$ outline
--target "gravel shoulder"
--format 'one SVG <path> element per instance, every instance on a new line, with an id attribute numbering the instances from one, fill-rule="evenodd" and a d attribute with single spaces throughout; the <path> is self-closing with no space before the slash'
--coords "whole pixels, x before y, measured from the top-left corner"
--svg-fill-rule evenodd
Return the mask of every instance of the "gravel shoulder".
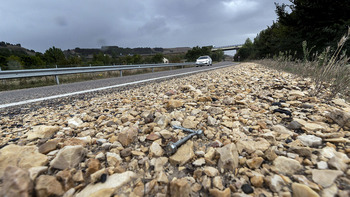
<path id="1" fill-rule="evenodd" d="M 313 87 L 311 79 L 302 79 L 288 73 L 272 70 L 254 63 L 244 63 L 238 65 L 192 75 L 123 88 L 46 101 L 41 103 L 12 108 L 6 113 L 1 111 L 0 128 L 0 196 L 17 196 L 34 194 L 38 196 L 152 196 L 264 196 L 268 197 L 279 196 L 350 196 L 350 105 L 342 99 L 327 100 L 309 95 Z M 197 131 L 202 130 L 202 134 L 194 136 L 172 153 L 168 152 L 170 145 L 190 134 L 173 126 L 179 126 Z"/>

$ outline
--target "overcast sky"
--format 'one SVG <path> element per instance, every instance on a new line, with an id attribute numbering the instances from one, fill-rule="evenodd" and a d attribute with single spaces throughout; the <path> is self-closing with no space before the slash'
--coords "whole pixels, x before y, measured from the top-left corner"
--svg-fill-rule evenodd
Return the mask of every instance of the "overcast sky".
<path id="1" fill-rule="evenodd" d="M 111 45 L 130 48 L 139 47 L 188 47 L 212 45 L 220 46 L 243 43 L 248 37 L 252 39 L 262 30 L 267 28 L 277 19 L 274 2 L 290 4 L 288 0 L 2 0 L 0 6 L 0 40 L 14 44 L 20 43 L 23 47 L 37 51 L 43 52 L 50 47 L 54 46 L 63 50 L 77 48 L 99 48 L 105 45 Z"/>

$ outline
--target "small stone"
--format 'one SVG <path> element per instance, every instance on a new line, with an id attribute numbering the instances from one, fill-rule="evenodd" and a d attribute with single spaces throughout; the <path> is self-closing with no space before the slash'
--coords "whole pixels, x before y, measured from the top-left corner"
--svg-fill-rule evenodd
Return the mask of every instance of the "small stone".
<path id="1" fill-rule="evenodd" d="M 302 184 L 296 183 L 292 183 L 292 185 L 293 197 L 319 197 L 319 195 L 317 193 L 307 186 Z"/>
<path id="2" fill-rule="evenodd" d="M 42 125 L 38 126 L 34 126 L 32 131 L 28 132 L 28 136 L 27 138 L 28 140 L 32 140 L 40 138 L 40 139 L 45 138 L 49 138 L 57 132 L 60 128 L 57 126 L 51 126 Z"/>
<path id="3" fill-rule="evenodd" d="M 36 196 L 40 197 L 53 196 L 58 196 L 63 195 L 64 191 L 61 185 L 56 179 L 55 177 L 47 175 L 43 175 L 39 176 L 36 182 L 35 188 Z"/>
<path id="4" fill-rule="evenodd" d="M 146 138 L 148 140 L 154 141 L 160 138 L 160 136 L 154 133 L 150 133 Z"/>
<path id="5" fill-rule="evenodd" d="M 274 125 L 272 128 L 272 130 L 280 134 L 286 134 L 291 135 L 294 133 L 285 127 L 281 125 Z"/>
<path id="6" fill-rule="evenodd" d="M 170 195 L 174 197 L 185 197 L 190 196 L 191 190 L 189 182 L 184 178 L 180 179 L 176 179 L 171 181 L 170 184 Z"/>
<path id="7" fill-rule="evenodd" d="M 61 169 L 69 168 L 73 168 L 81 162 L 86 153 L 86 151 L 83 147 L 83 146 L 78 145 L 80 146 L 66 146 L 61 149 L 58 153 L 56 157 L 50 162 L 50 166 L 54 168 Z"/>
<path id="8" fill-rule="evenodd" d="M 126 148 L 121 151 L 120 152 L 120 156 L 123 157 L 127 157 L 131 155 L 132 155 L 132 149 L 130 148 Z M 142 152 L 139 154 L 144 154 Z"/>
<path id="9" fill-rule="evenodd" d="M 88 174 L 92 174 L 100 169 L 100 163 L 98 159 L 90 158 L 88 161 L 88 167 L 87 172 Z"/>
<path id="10" fill-rule="evenodd" d="M 303 168 L 299 162 L 293 159 L 288 158 L 283 156 L 278 156 L 273 162 L 274 165 L 279 172 L 286 174 L 293 174 L 297 172 L 297 171 L 302 169 Z"/>
<path id="11" fill-rule="evenodd" d="M 200 158 L 200 159 L 195 160 L 192 164 L 195 166 L 199 167 L 200 166 L 204 165 L 206 163 L 204 158 Z"/>
<path id="12" fill-rule="evenodd" d="M 48 141 L 40 146 L 39 145 L 38 151 L 43 154 L 46 154 L 56 149 L 58 144 L 58 140 L 50 140 Z"/>
<path id="13" fill-rule="evenodd" d="M 28 169 L 32 167 L 39 166 L 43 166 L 47 164 L 48 162 L 48 157 L 45 155 L 38 152 L 38 148 L 34 146 L 20 146 L 12 144 L 11 144 L 1 149 L 0 150 L 0 177 L 2 177 L 5 170 L 7 166 L 16 166 L 23 169 Z"/>
<path id="14" fill-rule="evenodd" d="M 342 127 L 345 126 L 350 127 L 350 112 L 347 112 L 339 110 L 335 109 L 337 110 L 333 110 L 328 113 L 327 116 L 328 117 L 330 118 L 340 126 Z"/>
<path id="15" fill-rule="evenodd" d="M 173 135 L 173 133 L 167 130 L 162 130 L 159 132 L 161 136 L 165 139 L 170 139 Z"/>
<path id="16" fill-rule="evenodd" d="M 338 193 L 338 188 L 336 184 L 333 184 L 333 185 L 327 188 L 324 188 L 321 194 L 321 196 L 339 196 L 337 195 Z"/>
<path id="17" fill-rule="evenodd" d="M 216 152 L 217 151 L 219 153 L 220 157 L 218 164 L 218 166 L 220 170 L 224 170 L 226 169 L 232 171 L 238 167 L 238 153 L 235 144 L 231 143 L 232 144 L 228 144 L 221 148 L 217 148 Z"/>
<path id="18" fill-rule="evenodd" d="M 255 176 L 251 177 L 250 181 L 253 186 L 256 187 L 262 187 L 262 186 L 264 182 L 264 177 L 261 175 L 257 176 Z"/>
<path id="19" fill-rule="evenodd" d="M 207 123 L 209 126 L 213 126 L 217 124 L 217 120 L 211 116 L 208 116 Z"/>
<path id="20" fill-rule="evenodd" d="M 298 182 L 303 184 L 309 187 L 314 190 L 319 191 L 320 189 L 320 187 L 318 185 L 311 181 L 306 178 L 305 176 L 301 175 L 293 175 L 293 178 L 298 181 Z"/>
<path id="21" fill-rule="evenodd" d="M 209 193 L 214 197 L 230 197 L 231 195 L 231 190 L 228 188 L 227 188 L 223 191 L 216 189 L 218 188 L 212 188 L 214 189 L 209 189 Z"/>
<path id="22" fill-rule="evenodd" d="M 59 180 L 63 186 L 64 191 L 70 190 L 69 189 L 74 187 L 74 183 L 72 177 L 72 171 L 68 169 L 66 169 L 62 171 L 59 171 L 56 175 L 57 180 Z"/>
<path id="23" fill-rule="evenodd" d="M 169 100 L 167 104 L 167 108 L 172 108 L 170 109 L 178 108 L 183 106 L 183 102 L 179 100 Z"/>
<path id="24" fill-rule="evenodd" d="M 137 174 L 133 172 L 129 171 L 128 171 L 121 173 L 117 173 L 110 176 L 107 179 L 104 183 L 100 182 L 95 184 L 92 183 L 88 185 L 76 195 L 76 197 L 95 196 L 111 196 L 112 193 L 117 189 L 123 186 L 133 180 L 137 178 Z M 107 193 L 103 195 L 102 192 L 107 192 Z"/>
<path id="25" fill-rule="evenodd" d="M 105 174 L 106 170 L 107 169 L 102 169 L 97 171 L 96 171 L 90 175 L 91 184 L 92 183 L 102 182 L 103 183 L 101 180 L 102 175 Z"/>
<path id="26" fill-rule="evenodd" d="M 246 163 L 250 169 L 255 169 L 259 168 L 262 163 L 264 160 L 262 157 L 255 157 L 252 159 L 248 159 L 246 162 Z"/>
<path id="27" fill-rule="evenodd" d="M 188 141 L 180 147 L 179 148 L 176 153 L 169 158 L 170 163 L 175 164 L 183 165 L 187 163 L 189 161 L 195 156 L 193 148 L 193 142 L 190 140 Z"/>
<path id="28" fill-rule="evenodd" d="M 270 143 L 265 139 L 263 138 L 259 138 L 259 139 L 252 141 L 254 140 L 246 140 L 248 141 L 239 140 L 236 145 L 237 147 L 238 152 L 240 153 L 244 150 L 248 153 L 250 154 L 256 151 L 256 150 L 260 150 L 264 152 L 265 151 L 270 147 Z"/>
<path id="29" fill-rule="evenodd" d="M 124 146 L 129 146 L 135 139 L 136 141 L 137 135 L 137 128 L 135 127 L 131 127 L 126 130 L 125 130 L 120 133 L 119 133 L 118 137 L 118 141 Z"/>
<path id="30" fill-rule="evenodd" d="M 332 185 L 338 176 L 340 176 L 344 174 L 342 171 L 334 170 L 312 170 L 312 177 L 313 181 L 317 183 L 323 187 L 328 187 Z"/>
<path id="31" fill-rule="evenodd" d="M 68 126 L 72 128 L 76 128 L 80 127 L 83 123 L 83 122 L 80 118 L 76 117 L 75 117 L 68 119 Z"/>
<path id="32" fill-rule="evenodd" d="M 223 185 L 223 181 L 221 177 L 222 176 L 215 176 L 212 181 L 213 182 L 213 186 L 221 190 L 225 187 Z"/>
<path id="33" fill-rule="evenodd" d="M 297 139 L 298 139 L 306 146 L 312 147 L 314 146 L 318 146 L 322 144 L 322 138 L 314 136 L 315 135 L 301 135 L 303 136 L 298 136 Z"/>
<path id="34" fill-rule="evenodd" d="M 119 166 L 119 165 L 122 161 L 122 159 L 119 154 L 108 152 L 106 154 L 107 162 L 108 166 L 113 167 Z"/>
<path id="35" fill-rule="evenodd" d="M 321 170 L 328 169 L 328 165 L 327 162 L 323 161 L 321 161 L 317 163 L 317 168 Z"/>
<path id="36" fill-rule="evenodd" d="M 203 171 L 207 176 L 212 177 L 213 177 L 219 174 L 219 172 L 216 168 L 209 166 L 205 166 Z"/>
<path id="37" fill-rule="evenodd" d="M 281 177 L 281 176 L 275 174 L 275 175 L 271 176 L 273 177 L 268 177 L 266 181 L 267 181 L 267 184 L 271 190 L 272 191 L 277 193 L 281 191 L 282 188 L 285 184 L 284 180 Z"/>
<path id="38" fill-rule="evenodd" d="M 211 115 L 215 115 L 220 114 L 224 112 L 225 111 L 218 107 L 210 107 L 208 110 L 208 111 Z"/>
<path id="39" fill-rule="evenodd" d="M 254 189 L 250 186 L 252 185 L 247 184 L 243 184 L 241 188 L 244 193 L 246 194 L 250 194 L 254 192 Z"/>
<path id="40" fill-rule="evenodd" d="M 23 197 L 32 195 L 33 185 L 33 183 L 29 176 L 29 175 L 28 171 L 22 169 L 14 166 L 10 166 L 6 168 L 4 175 L 2 178 L 2 188 L 0 191 L 0 196 L 10 196 L 8 197 L 14 196 L 12 197 L 18 196 Z"/>
<path id="41" fill-rule="evenodd" d="M 171 119 L 168 117 L 164 115 L 163 116 L 159 116 L 155 118 L 154 122 L 162 129 L 165 129 L 168 125 L 169 124 Z"/>
<path id="42" fill-rule="evenodd" d="M 158 175 L 157 181 L 163 183 L 167 184 L 169 181 L 167 176 L 162 170 Z"/>
<path id="43" fill-rule="evenodd" d="M 150 154 L 155 155 L 153 156 L 159 157 L 163 155 L 164 154 L 164 150 L 162 148 L 157 142 L 153 142 L 151 146 L 150 147 Z"/>
<path id="44" fill-rule="evenodd" d="M 292 123 L 291 121 L 287 127 L 288 129 L 293 130 L 297 130 L 301 128 L 303 126 L 298 122 L 293 120 Z"/>
<path id="45" fill-rule="evenodd" d="M 195 129 L 197 126 L 199 122 L 194 120 L 197 118 L 194 116 L 187 116 L 189 117 L 185 117 L 187 118 L 183 121 L 182 126 L 186 128 Z"/>
<path id="46" fill-rule="evenodd" d="M 47 172 L 48 167 L 46 166 L 35 166 L 37 167 L 33 167 L 29 169 L 28 169 L 31 180 L 33 180 L 34 181 L 37 177 L 38 176 L 45 172 L 46 170 Z"/>

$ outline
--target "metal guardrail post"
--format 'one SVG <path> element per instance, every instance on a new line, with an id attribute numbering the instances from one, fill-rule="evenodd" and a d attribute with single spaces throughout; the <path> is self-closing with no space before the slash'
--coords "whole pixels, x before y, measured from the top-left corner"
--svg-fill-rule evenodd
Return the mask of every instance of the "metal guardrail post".
<path id="1" fill-rule="evenodd" d="M 60 83 L 59 84 L 59 79 L 58 75 L 55 75 L 56 84 L 59 85 Z M 58 68 L 56 64 L 56 70 Z"/>
<path id="2" fill-rule="evenodd" d="M 122 70 L 120 70 L 120 77 L 124 76 L 123 75 Z"/>
<path id="3" fill-rule="evenodd" d="M 152 73 L 154 73 L 154 68 L 152 68 Z"/>

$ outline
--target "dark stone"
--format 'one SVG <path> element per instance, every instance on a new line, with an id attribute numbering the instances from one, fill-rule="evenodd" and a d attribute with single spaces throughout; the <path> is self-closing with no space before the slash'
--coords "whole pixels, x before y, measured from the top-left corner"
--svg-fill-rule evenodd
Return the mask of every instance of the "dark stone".
<path id="1" fill-rule="evenodd" d="M 126 157 L 131 155 L 131 148 L 127 148 L 123 149 L 120 153 L 121 158 L 122 157 Z"/>
<path id="2" fill-rule="evenodd" d="M 301 128 L 302 126 L 299 122 L 295 121 L 291 121 L 289 125 L 286 127 L 291 130 L 296 130 Z"/>
<path id="3" fill-rule="evenodd" d="M 270 105 L 274 106 L 278 106 L 281 107 L 281 103 L 279 102 L 274 102 Z"/>
<path id="4" fill-rule="evenodd" d="M 299 128 L 300 129 L 295 129 L 294 132 L 298 134 L 300 134 L 305 133 L 303 129 Z"/>
<path id="5" fill-rule="evenodd" d="M 248 129 L 249 132 L 253 132 L 253 129 L 251 128 Z"/>
<path id="6" fill-rule="evenodd" d="M 274 111 L 274 113 L 278 112 L 279 113 L 283 113 L 287 115 L 291 116 L 292 114 L 290 111 L 282 109 L 274 109 L 273 113 Z"/>
<path id="7" fill-rule="evenodd" d="M 249 194 L 254 192 L 254 190 L 251 186 L 250 184 L 244 184 L 244 186 L 243 184 L 241 188 L 245 194 Z"/>
<path id="8" fill-rule="evenodd" d="M 100 182 L 102 183 L 106 182 L 107 178 L 107 174 L 103 173 L 105 174 L 102 174 L 100 178 Z"/>
<path id="9" fill-rule="evenodd" d="M 292 142 L 292 140 L 288 138 L 288 139 L 285 140 L 285 144 L 286 142 L 287 144 Z"/>
<path id="10" fill-rule="evenodd" d="M 301 106 L 301 108 L 304 108 L 309 109 L 314 108 L 314 105 L 308 104 L 303 103 Z"/>

